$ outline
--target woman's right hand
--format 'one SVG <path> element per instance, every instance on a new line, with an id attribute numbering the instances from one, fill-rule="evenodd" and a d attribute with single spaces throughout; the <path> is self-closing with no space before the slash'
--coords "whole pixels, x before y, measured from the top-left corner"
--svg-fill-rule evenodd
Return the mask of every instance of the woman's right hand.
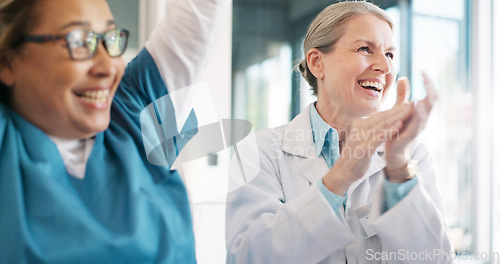
<path id="1" fill-rule="evenodd" d="M 402 126 L 404 121 L 409 117 L 413 107 L 412 103 L 403 103 L 391 109 L 377 113 L 367 118 L 354 120 L 346 138 L 345 142 L 341 148 L 341 156 L 334 164 L 330 170 L 323 178 L 323 184 L 331 191 L 341 196 L 345 195 L 348 188 L 352 183 L 362 177 L 368 168 L 372 156 L 380 145 L 384 142 L 397 134 Z"/>

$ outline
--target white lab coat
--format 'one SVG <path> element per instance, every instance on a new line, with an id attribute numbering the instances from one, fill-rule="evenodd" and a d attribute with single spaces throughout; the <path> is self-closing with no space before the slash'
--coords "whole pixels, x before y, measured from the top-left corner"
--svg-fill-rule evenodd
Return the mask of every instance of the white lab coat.
<path id="1" fill-rule="evenodd" d="M 313 142 L 310 120 L 310 105 L 305 110 L 289 123 L 280 127 L 258 131 L 255 135 L 257 142 L 255 153 L 251 151 L 253 145 L 239 146 L 238 157 L 233 158 L 230 172 L 232 185 L 240 177 L 246 177 L 248 182 L 228 194 L 226 217 L 226 229 L 227 257 L 228 263 L 255 263 L 290 264 L 325 263 L 346 264 L 346 257 L 349 264 L 358 263 L 451 263 L 450 256 L 451 248 L 447 228 L 445 224 L 443 204 L 437 185 L 429 154 L 422 144 L 416 144 L 412 153 L 412 158 L 418 160 L 419 168 L 417 175 L 418 182 L 405 198 L 387 212 L 381 214 L 384 201 L 383 183 L 385 178 L 383 171 L 385 164 L 382 147 L 376 150 L 366 174 L 348 188 L 346 208 L 340 207 L 344 217 L 340 219 L 319 190 L 316 184 L 329 170 L 323 156 L 317 156 Z M 356 213 L 371 206 L 366 229 L 370 229 L 377 234 L 365 239 L 365 232 Z"/>

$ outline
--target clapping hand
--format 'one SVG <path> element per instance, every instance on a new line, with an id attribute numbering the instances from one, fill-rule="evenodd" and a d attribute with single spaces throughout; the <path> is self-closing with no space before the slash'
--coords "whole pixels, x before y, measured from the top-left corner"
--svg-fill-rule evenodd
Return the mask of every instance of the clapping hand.
<path id="1" fill-rule="evenodd" d="M 410 88 L 410 84 L 407 78 L 400 78 L 397 83 L 397 100 L 394 108 L 398 107 L 402 104 L 412 104 L 412 109 L 409 118 L 404 121 L 398 135 L 385 142 L 387 164 L 386 171 L 396 170 L 405 166 L 408 162 L 410 158 L 408 153 L 409 147 L 418 135 L 425 127 L 431 112 L 435 103 L 438 99 L 438 93 L 432 81 L 428 75 L 423 72 L 424 84 L 427 94 L 425 98 L 414 103 L 408 101 Z M 391 175 L 388 173 L 387 177 L 389 181 L 400 183 L 406 181 L 406 178 L 400 178 L 395 175 Z"/>

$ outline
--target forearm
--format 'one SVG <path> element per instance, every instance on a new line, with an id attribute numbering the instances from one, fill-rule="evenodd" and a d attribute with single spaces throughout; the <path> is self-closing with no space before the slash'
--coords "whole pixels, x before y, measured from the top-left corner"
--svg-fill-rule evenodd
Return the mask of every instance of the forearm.
<path id="1" fill-rule="evenodd" d="M 384 186 L 379 186 L 379 191 L 376 193 L 371 214 L 370 224 L 377 234 L 381 241 L 382 247 L 384 251 L 393 252 L 403 251 L 418 254 L 422 252 L 432 252 L 431 260 L 425 259 L 419 263 L 449 263 L 447 258 L 452 250 L 447 226 L 445 221 L 444 212 L 441 195 L 438 189 L 431 159 L 423 144 L 418 144 L 410 158 L 419 161 L 419 166 L 414 185 L 408 193 L 396 204 L 389 210 L 385 211 L 383 207 L 387 200 L 386 195 L 383 190 Z M 439 256 L 433 254 L 444 254 Z M 403 261 L 395 263 L 405 263 Z"/>
<path id="2" fill-rule="evenodd" d="M 449 259 L 452 249 L 447 227 L 445 221 L 444 216 L 425 189 L 421 185 L 421 181 L 419 181 L 405 198 L 398 203 L 395 207 L 381 215 L 374 215 L 370 221 L 370 225 L 380 239 L 382 245 L 383 251 L 388 253 L 395 252 L 403 252 L 414 255 L 419 254 L 424 257 L 414 263 L 450 263 Z M 408 263 L 408 259 L 399 259 L 396 263 Z"/>
<path id="3" fill-rule="evenodd" d="M 383 210 L 384 212 L 391 209 L 403 199 L 413 189 L 418 180 L 419 179 L 415 177 L 403 183 L 395 183 L 391 182 L 386 179 L 384 183 L 385 208 Z"/>

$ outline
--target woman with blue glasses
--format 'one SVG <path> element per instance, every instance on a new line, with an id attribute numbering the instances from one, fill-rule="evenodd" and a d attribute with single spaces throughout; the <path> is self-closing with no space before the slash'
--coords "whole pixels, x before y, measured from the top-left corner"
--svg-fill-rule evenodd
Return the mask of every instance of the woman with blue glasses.
<path id="1" fill-rule="evenodd" d="M 207 59 L 209 42 L 213 39 L 215 18 L 221 16 L 221 0 L 170 0 L 167 4 L 168 15 L 158 26 L 142 51 L 126 67 L 120 57 L 126 50 L 129 31 L 116 26 L 106 0 L 0 0 L 0 238 L 0 263 L 195 263 L 194 239 L 188 199 L 184 185 L 178 173 L 165 166 L 154 166 L 146 157 L 141 130 L 140 114 L 150 104 L 172 92 L 198 83 Z M 163 125 L 174 127 L 186 124 L 196 131 L 196 117 L 192 109 L 185 106 L 173 109 L 175 116 L 188 117 L 183 120 L 162 120 Z M 185 98 L 176 98 L 176 106 L 182 105 Z M 178 152 L 182 142 L 174 141 L 174 146 Z"/>

